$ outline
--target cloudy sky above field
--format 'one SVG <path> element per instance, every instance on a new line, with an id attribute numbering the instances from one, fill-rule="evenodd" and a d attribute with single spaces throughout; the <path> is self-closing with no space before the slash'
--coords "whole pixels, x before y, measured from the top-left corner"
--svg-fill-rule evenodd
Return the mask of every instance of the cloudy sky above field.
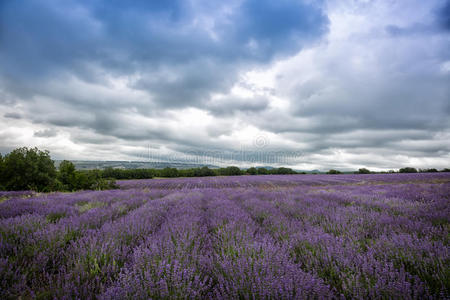
<path id="1" fill-rule="evenodd" d="M 237 0 L 225 1 L 203 0 L 137 1 L 100 0 L 88 1 L 0 1 L 0 151 L 4 154 L 19 146 L 34 146 L 50 150 L 54 159 L 131 160 L 182 160 L 223 165 L 284 165 L 302 169 L 353 169 L 357 168 L 388 169 L 405 166 L 442 168 L 450 165 L 450 1 L 394 0 L 379 1 L 337 0 L 322 1 L 296 0 Z"/>

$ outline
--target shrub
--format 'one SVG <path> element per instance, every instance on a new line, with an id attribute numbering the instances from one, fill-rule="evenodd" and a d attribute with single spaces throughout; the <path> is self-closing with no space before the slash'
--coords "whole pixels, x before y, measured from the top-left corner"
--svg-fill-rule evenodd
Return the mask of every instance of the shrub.
<path id="1" fill-rule="evenodd" d="M 0 152 L 0 190 L 3 190 L 3 186 L 2 182 L 3 183 L 2 179 L 3 175 L 3 158 Z"/>
<path id="2" fill-rule="evenodd" d="M 258 175 L 264 175 L 269 174 L 269 171 L 265 168 L 259 168 L 257 169 Z"/>
<path id="3" fill-rule="evenodd" d="M 150 169 L 117 169 L 110 167 L 108 167 L 101 172 L 103 178 L 112 179 L 110 178 L 119 179 L 150 179 L 154 177 L 155 171 L 156 170 Z"/>
<path id="4" fill-rule="evenodd" d="M 399 169 L 399 173 L 417 173 L 417 169 L 410 167 L 407 167 Z"/>
<path id="5" fill-rule="evenodd" d="M 243 174 L 241 170 L 238 167 L 234 166 L 229 166 L 231 167 L 222 168 L 218 169 L 218 174 L 224 176 L 242 175 Z"/>
<path id="6" fill-rule="evenodd" d="M 56 179 L 56 170 L 54 163 L 51 159 L 48 151 L 42 151 L 36 148 L 28 148 L 24 147 L 13 150 L 2 159 L 2 169 L 0 181 L 1 185 L 7 190 L 25 190 L 48 191 L 54 190 L 57 184 Z"/>
<path id="7" fill-rule="evenodd" d="M 73 190 L 99 190 L 112 189 L 117 188 L 114 180 L 110 180 L 108 179 L 102 178 L 102 174 L 100 170 L 90 170 L 86 171 L 76 171 L 74 181 L 72 184 Z"/>
<path id="8" fill-rule="evenodd" d="M 62 161 L 59 166 L 59 171 L 56 170 L 54 163 L 51 159 L 48 151 L 42 151 L 35 148 L 25 148 L 19 148 L 14 150 L 3 158 L 0 155 L 0 188 L 8 190 L 33 190 L 41 192 L 60 191 L 70 191 L 90 189 L 111 189 L 117 187 L 114 181 L 102 178 L 102 174 L 99 170 L 81 171 L 76 171 L 73 163 L 66 160 Z"/>
<path id="9" fill-rule="evenodd" d="M 159 176 L 162 177 L 178 177 L 178 170 L 175 168 L 171 168 L 167 167 L 161 170 L 160 169 Z"/>
<path id="10" fill-rule="evenodd" d="M 370 174 L 371 172 L 371 171 L 365 168 L 361 168 L 358 170 L 358 174 Z"/>
<path id="11" fill-rule="evenodd" d="M 252 175 L 256 175 L 258 174 L 258 170 L 254 167 L 252 167 L 246 170 L 246 172 L 247 174 Z"/>
<path id="12" fill-rule="evenodd" d="M 333 169 L 331 169 L 326 173 L 329 174 L 341 174 L 341 172 L 337 170 Z"/>
<path id="13" fill-rule="evenodd" d="M 436 169 L 433 168 L 429 169 L 420 169 L 420 171 L 418 172 L 423 173 L 435 173 L 440 172 Z"/>
<path id="14" fill-rule="evenodd" d="M 58 178 L 59 181 L 62 185 L 64 190 L 74 190 L 76 189 L 75 184 L 76 175 L 75 168 L 74 164 L 69 161 L 65 160 L 60 163 L 59 167 Z"/>
<path id="15" fill-rule="evenodd" d="M 296 172 L 290 168 L 289 168 L 282 167 L 278 168 L 270 170 L 270 173 L 273 174 L 296 174 Z"/>
<path id="16" fill-rule="evenodd" d="M 195 168 L 193 174 L 194 172 L 194 176 L 198 177 L 209 176 L 214 176 L 216 175 L 214 171 L 206 166 L 205 166 L 201 168 Z"/>

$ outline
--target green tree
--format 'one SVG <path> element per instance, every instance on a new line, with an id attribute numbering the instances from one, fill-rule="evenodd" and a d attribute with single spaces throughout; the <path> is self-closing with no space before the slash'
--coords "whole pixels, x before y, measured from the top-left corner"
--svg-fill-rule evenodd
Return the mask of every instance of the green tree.
<path id="1" fill-rule="evenodd" d="M 56 170 L 54 163 L 51 159 L 48 151 L 42 151 L 36 148 L 30 148 L 23 147 L 14 150 L 3 158 L 3 169 L 0 183 L 6 190 L 25 190 L 48 191 L 54 190 L 56 187 Z"/>
<path id="2" fill-rule="evenodd" d="M 203 168 L 198 168 L 194 169 L 194 176 L 201 176 L 199 177 L 208 176 L 215 176 L 215 172 L 211 169 L 206 166 L 201 167 Z"/>
<path id="3" fill-rule="evenodd" d="M 256 175 L 258 174 L 258 170 L 254 167 L 252 167 L 246 170 L 246 172 L 250 175 Z"/>
<path id="4" fill-rule="evenodd" d="M 331 169 L 326 173 L 329 174 L 341 174 L 341 172 L 337 170 L 333 169 Z"/>
<path id="5" fill-rule="evenodd" d="M 371 172 L 371 171 L 365 168 L 360 168 L 358 171 L 359 174 L 370 174 Z"/>
<path id="6" fill-rule="evenodd" d="M 417 173 L 417 169 L 410 167 L 407 167 L 399 169 L 399 173 Z"/>
<path id="7" fill-rule="evenodd" d="M 64 186 L 64 189 L 69 190 L 75 190 L 76 188 L 76 173 L 74 164 L 69 161 L 65 160 L 60 163 L 59 168 L 58 179 L 63 186 Z"/>
<path id="8" fill-rule="evenodd" d="M 182 169 L 178 170 L 178 175 L 181 177 L 194 177 L 195 175 L 195 170 L 194 168 L 190 168 L 188 169 Z"/>
<path id="9" fill-rule="evenodd" d="M 225 176 L 242 175 L 242 172 L 238 167 L 234 166 L 228 166 L 230 167 L 222 168 L 218 169 L 219 176 L 220 175 Z"/>
<path id="10" fill-rule="evenodd" d="M 3 184 L 3 179 L 2 181 L 3 175 L 3 157 L 0 152 L 0 190 L 4 190 L 2 189 L 4 188 L 2 182 Z"/>
<path id="11" fill-rule="evenodd" d="M 102 172 L 103 179 L 104 178 L 108 178 L 123 179 L 120 173 L 118 170 L 111 167 L 106 167 Z"/>
<path id="12" fill-rule="evenodd" d="M 280 167 L 281 168 L 276 168 L 271 170 L 270 173 L 273 174 L 296 174 L 296 172 L 290 168 Z"/>
<path id="13" fill-rule="evenodd" d="M 153 178 L 155 171 L 156 170 L 150 169 L 122 169 L 109 167 L 99 172 L 101 173 L 101 177 L 107 179 L 148 179 Z"/>
<path id="14" fill-rule="evenodd" d="M 269 174 L 269 171 L 265 168 L 258 168 L 257 171 L 258 171 L 258 175 L 265 175 Z"/>
<path id="15" fill-rule="evenodd" d="M 167 167 L 161 170 L 160 171 L 160 176 L 163 177 L 178 177 L 178 170 L 175 168 L 171 168 Z"/>

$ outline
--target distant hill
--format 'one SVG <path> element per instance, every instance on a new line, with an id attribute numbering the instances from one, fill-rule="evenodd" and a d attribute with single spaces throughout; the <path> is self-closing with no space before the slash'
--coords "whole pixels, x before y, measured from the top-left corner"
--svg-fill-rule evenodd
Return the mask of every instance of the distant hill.
<path id="1" fill-rule="evenodd" d="M 171 163 L 169 162 L 127 161 L 104 161 L 74 160 L 70 160 L 75 166 L 77 170 L 105 169 L 109 167 L 123 169 L 163 169 L 167 167 L 172 168 L 181 169 L 200 168 L 206 166 L 209 168 L 214 169 L 220 168 L 219 166 L 208 164 L 183 163 L 179 162 L 175 162 Z M 308 174 L 316 173 L 319 174 L 324 172 L 317 170 L 302 170 L 294 169 L 298 173 L 304 172 Z M 271 166 L 259 166 L 255 168 L 264 168 L 268 170 L 275 169 Z M 58 168 L 62 160 L 55 160 L 55 166 Z M 242 168 L 243 170 L 248 169 L 246 168 Z"/>
<path id="2" fill-rule="evenodd" d="M 210 168 L 219 168 L 218 166 L 207 164 L 178 163 L 158 162 L 150 162 L 128 161 L 86 161 L 74 160 L 70 162 L 72 162 L 78 170 L 103 169 L 110 167 L 114 168 L 127 169 L 140 169 L 144 168 L 161 169 L 168 167 L 172 168 L 183 169 L 196 168 L 206 166 Z M 62 160 L 55 160 L 55 166 L 58 167 Z"/>
<path id="3" fill-rule="evenodd" d="M 318 174 L 323 173 L 322 171 L 318 170 L 314 169 L 316 170 L 302 170 L 294 169 L 295 171 L 300 173 L 303 172 L 309 174 L 314 174 L 314 173 Z"/>

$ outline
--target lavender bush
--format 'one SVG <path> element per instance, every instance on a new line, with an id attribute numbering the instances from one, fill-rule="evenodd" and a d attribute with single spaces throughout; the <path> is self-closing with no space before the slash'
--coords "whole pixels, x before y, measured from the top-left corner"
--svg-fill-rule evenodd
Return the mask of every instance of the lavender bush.
<path id="1" fill-rule="evenodd" d="M 450 258 L 449 251 L 450 233 L 450 174 L 446 173 L 422 174 L 242 176 L 119 181 L 121 190 L 68 193 L 36 194 L 24 192 L 2 193 L 0 207 L 0 298 L 83 299 L 301 299 L 309 298 L 326 299 L 445 299 L 450 297 Z"/>

